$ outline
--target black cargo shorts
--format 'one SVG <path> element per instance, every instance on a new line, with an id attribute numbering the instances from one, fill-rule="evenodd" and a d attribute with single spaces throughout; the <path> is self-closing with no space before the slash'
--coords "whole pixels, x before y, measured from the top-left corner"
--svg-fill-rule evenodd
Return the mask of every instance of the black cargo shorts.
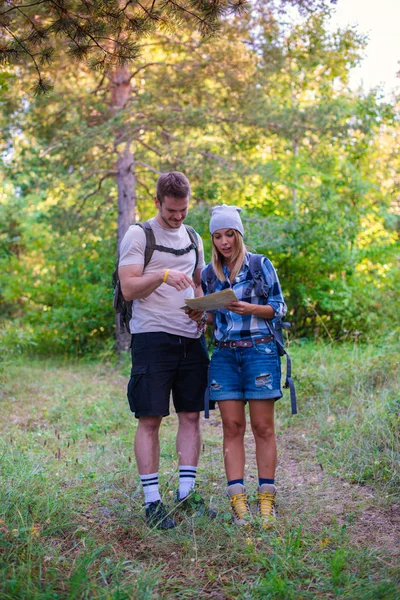
<path id="1" fill-rule="evenodd" d="M 166 416 L 170 414 L 170 398 L 171 392 L 176 412 L 199 412 L 204 410 L 204 395 L 207 384 L 207 374 L 209 359 L 204 336 L 194 339 L 162 332 L 133 334 L 131 347 L 132 359 L 131 377 L 128 386 L 128 397 L 130 408 L 137 418 L 144 416 Z"/>

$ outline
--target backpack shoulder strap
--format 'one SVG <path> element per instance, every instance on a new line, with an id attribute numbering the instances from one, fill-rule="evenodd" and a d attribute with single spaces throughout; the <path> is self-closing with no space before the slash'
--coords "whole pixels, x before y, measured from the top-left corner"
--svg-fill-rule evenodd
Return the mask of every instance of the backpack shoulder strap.
<path id="1" fill-rule="evenodd" d="M 286 328 L 290 327 L 290 324 L 282 321 L 282 319 L 275 319 L 271 320 L 266 320 L 269 329 L 275 340 L 277 346 L 278 352 L 280 356 L 286 355 L 286 377 L 284 387 L 290 390 L 291 409 L 292 415 L 297 414 L 297 407 L 295 386 L 292 377 L 292 365 L 290 356 L 284 347 L 282 328 Z M 268 295 L 268 286 L 264 280 L 262 270 L 262 261 L 265 255 L 255 254 L 250 254 L 249 261 L 249 268 L 252 278 L 256 283 L 260 283 L 258 295 Z"/>
<path id="2" fill-rule="evenodd" d="M 185 225 L 186 230 L 189 236 L 190 240 L 194 247 L 196 257 L 195 260 L 195 265 L 193 271 L 193 275 L 196 270 L 198 265 L 199 258 L 198 241 L 197 234 L 194 229 L 194 228 L 188 225 Z"/>
<path id="3" fill-rule="evenodd" d="M 151 259 L 155 249 L 163 251 L 170 251 L 173 253 L 177 253 L 180 251 L 175 251 L 172 249 L 163 247 L 156 244 L 155 236 L 149 221 L 144 222 L 138 222 L 134 224 L 142 228 L 145 234 L 146 238 L 146 245 L 144 257 L 144 268 L 148 265 Z M 191 246 L 183 252 L 194 248 L 196 254 L 195 265 L 193 272 L 197 269 L 199 255 L 198 248 L 198 242 L 197 235 L 195 231 L 192 227 L 185 225 L 188 234 L 191 242 Z"/>
<path id="4" fill-rule="evenodd" d="M 144 257 L 144 269 L 148 265 L 152 257 L 154 250 L 155 242 L 155 238 L 154 233 L 148 220 L 144 222 L 138 222 L 134 224 L 142 228 L 145 234 L 146 238 L 146 245 Z"/>
<path id="5" fill-rule="evenodd" d="M 206 278 L 207 290 L 210 294 L 215 292 L 217 277 L 213 268 L 213 266 L 211 262 L 207 265 L 205 275 L 206 273 Z"/>
<path id="6" fill-rule="evenodd" d="M 246 289 L 245 294 L 250 296 L 253 286 L 254 288 L 255 294 L 259 297 L 267 298 L 269 293 L 269 287 L 263 275 L 262 266 L 262 262 L 265 257 L 261 254 L 255 254 L 249 253 L 249 269 L 251 280 L 248 287 Z"/>
<path id="7" fill-rule="evenodd" d="M 262 261 L 264 257 L 264 255 L 260 254 L 255 254 L 251 253 L 249 257 L 249 268 L 251 275 L 253 279 L 258 279 L 263 276 L 262 275 Z"/>

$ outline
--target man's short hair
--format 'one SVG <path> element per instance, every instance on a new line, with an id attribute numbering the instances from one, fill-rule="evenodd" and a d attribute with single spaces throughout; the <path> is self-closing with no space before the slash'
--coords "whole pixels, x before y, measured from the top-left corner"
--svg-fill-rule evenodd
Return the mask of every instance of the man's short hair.
<path id="1" fill-rule="evenodd" d="M 181 199 L 182 198 L 190 197 L 191 191 L 190 184 L 186 176 L 180 172 L 170 172 L 161 174 L 157 182 L 156 191 L 156 196 L 161 205 L 167 195 L 168 196 Z"/>

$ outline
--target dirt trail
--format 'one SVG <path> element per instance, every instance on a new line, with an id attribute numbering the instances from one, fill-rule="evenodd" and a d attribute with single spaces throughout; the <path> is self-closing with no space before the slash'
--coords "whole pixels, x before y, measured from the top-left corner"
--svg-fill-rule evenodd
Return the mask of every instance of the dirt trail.
<path id="1" fill-rule="evenodd" d="M 394 565 L 400 556 L 400 504 L 392 505 L 389 509 L 385 507 L 378 491 L 368 486 L 362 486 L 348 483 L 326 473 L 318 462 L 314 448 L 305 435 L 297 426 L 278 436 L 278 464 L 276 476 L 278 488 L 278 507 L 281 518 L 289 517 L 293 521 L 303 525 L 307 522 L 307 526 L 323 537 L 324 527 L 335 524 L 339 526 L 346 525 L 346 530 L 350 537 L 352 545 L 369 548 L 377 553 L 392 557 Z M 245 439 L 246 451 L 246 479 L 250 482 L 251 490 L 255 489 L 256 481 L 256 464 L 253 437 L 248 426 Z M 218 414 L 214 414 L 210 420 L 213 427 L 222 428 Z"/>
<path id="2" fill-rule="evenodd" d="M 370 487 L 350 484 L 330 475 L 323 471 L 315 456 L 314 449 L 304 442 L 305 433 L 290 431 L 279 437 L 279 463 L 277 471 L 277 477 L 279 481 L 280 503 L 284 511 L 300 521 L 307 518 L 312 528 L 322 531 L 324 526 L 334 523 L 346 526 L 353 544 L 379 551 L 395 557 L 400 557 L 400 505 L 393 505 L 390 509 L 384 508 L 379 493 Z"/>

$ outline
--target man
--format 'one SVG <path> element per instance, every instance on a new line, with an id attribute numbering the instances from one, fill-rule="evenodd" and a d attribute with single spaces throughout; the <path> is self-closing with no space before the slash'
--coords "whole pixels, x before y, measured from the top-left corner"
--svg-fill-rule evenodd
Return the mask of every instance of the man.
<path id="1" fill-rule="evenodd" d="M 199 418 L 207 382 L 208 355 L 201 329 L 182 309 L 186 298 L 202 295 L 200 275 L 205 264 L 201 238 L 196 234 L 198 248 L 196 253 L 183 222 L 187 216 L 191 184 L 181 172 L 169 172 L 161 175 L 157 183 L 155 203 L 159 213 L 149 221 L 159 249 L 155 249 L 148 265 L 144 269 L 144 256 L 146 245 L 146 234 L 140 226 L 131 226 L 122 241 L 120 249 L 119 274 L 122 293 L 126 300 L 133 300 L 132 319 L 130 325 L 132 336 L 132 369 L 128 389 L 128 397 L 131 410 L 139 421 L 135 438 L 135 455 L 145 497 L 146 520 L 150 526 L 166 529 L 175 527 L 175 521 L 168 513 L 159 495 L 158 476 L 160 447 L 159 430 L 162 418 L 168 415 L 171 390 L 178 419 L 176 446 L 179 462 L 179 487 L 177 498 L 180 504 L 189 504 L 191 498 L 203 502 L 198 495 L 193 493 L 201 442 Z M 182 250 L 174 255 L 171 250 Z"/>

